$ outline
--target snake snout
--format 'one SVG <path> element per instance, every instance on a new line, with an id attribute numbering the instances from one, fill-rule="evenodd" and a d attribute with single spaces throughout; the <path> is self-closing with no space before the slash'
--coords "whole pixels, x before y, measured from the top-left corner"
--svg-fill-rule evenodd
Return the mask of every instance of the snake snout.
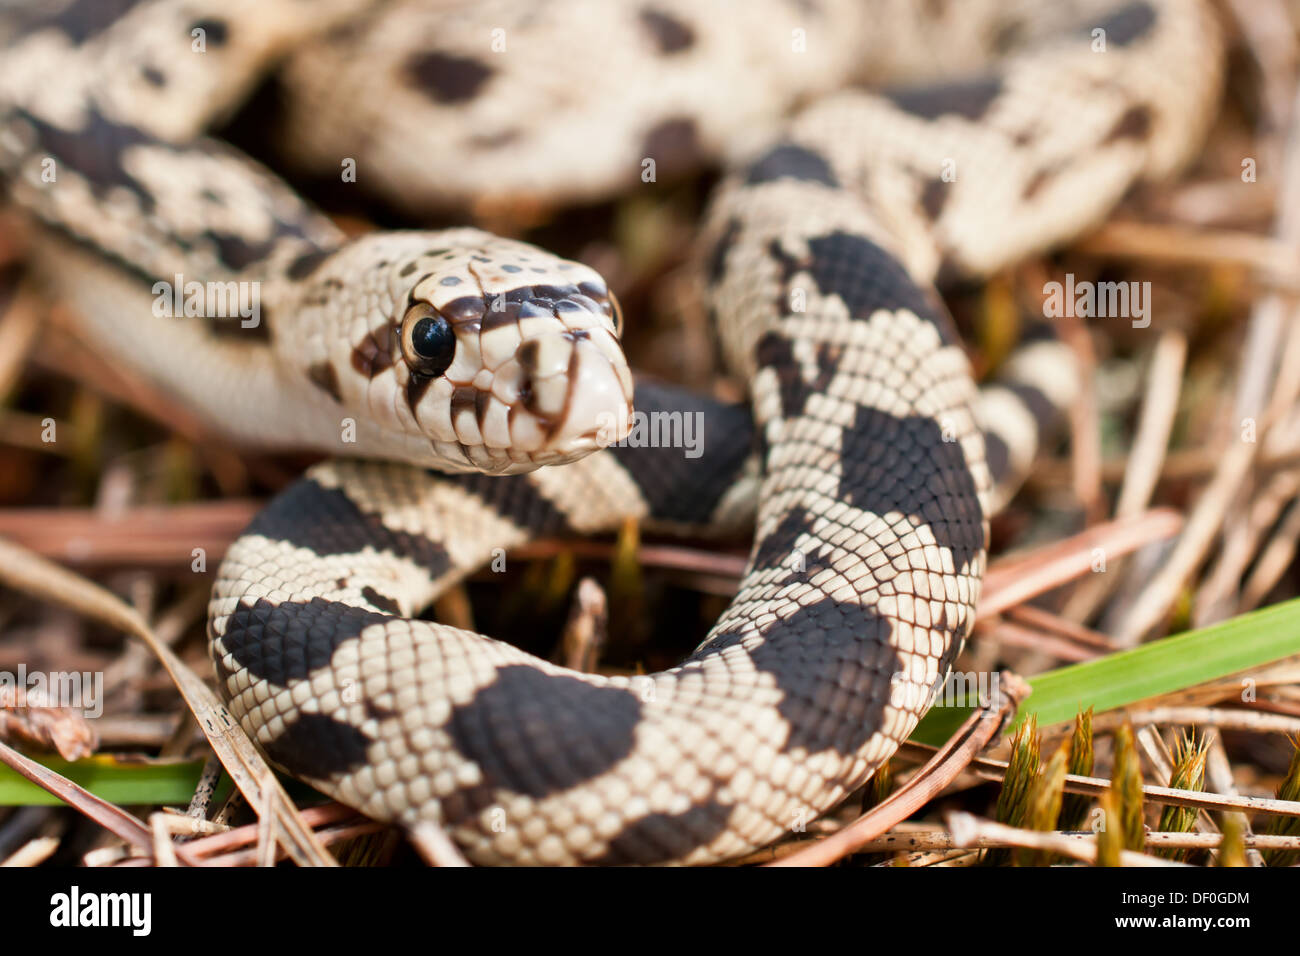
<path id="1" fill-rule="evenodd" d="M 575 339 L 566 378 L 568 387 L 563 409 L 555 420 L 543 450 L 565 454 L 584 452 L 616 443 L 629 435 L 632 423 L 632 394 L 631 379 L 621 352 L 609 353 L 609 349 L 600 347 L 590 336 L 579 335 Z M 591 335 L 604 335 L 602 331 Z"/>

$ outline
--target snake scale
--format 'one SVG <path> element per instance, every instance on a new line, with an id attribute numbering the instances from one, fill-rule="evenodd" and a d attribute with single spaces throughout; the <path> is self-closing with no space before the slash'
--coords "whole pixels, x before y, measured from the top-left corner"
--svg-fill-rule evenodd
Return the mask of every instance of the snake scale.
<path id="1" fill-rule="evenodd" d="M 988 516 L 1033 455 L 1035 427 L 1072 394 L 1047 344 L 1019 358 L 1020 380 L 980 393 L 933 283 L 987 273 L 1095 225 L 1135 181 L 1170 175 L 1191 157 L 1213 116 L 1222 60 L 1220 29 L 1202 0 L 1036 3 L 809 0 L 454 3 L 272 0 L 64 0 L 11 13 L 0 34 L 0 168 L 9 202 L 31 217 L 31 268 L 74 306 L 95 348 L 146 375 L 221 432 L 247 445 L 306 447 L 337 454 L 276 497 L 224 557 L 211 598 L 209 633 L 218 686 L 238 722 L 277 765 L 370 816 L 409 828 L 435 823 L 476 863 L 710 863 L 752 852 L 833 807 L 868 778 L 911 732 L 970 630 L 985 561 Z M 265 168 L 207 135 L 275 65 L 284 119 L 266 134 L 292 169 L 320 174 L 354 161 L 361 182 L 408 211 L 534 209 L 654 187 L 645 160 L 664 178 L 714 162 L 727 168 L 699 232 L 699 286 L 728 362 L 750 386 L 748 409 L 631 379 L 621 348 L 619 305 L 590 268 L 474 229 L 345 235 Z M 693 654 L 673 669 L 638 678 L 568 671 L 484 636 L 417 618 L 438 594 L 504 549 L 539 535 L 600 533 L 633 518 L 663 531 L 757 529 L 736 597 Z M 149 283 L 177 275 L 257 284 L 260 324 L 156 315 Z M 635 424 L 636 415 L 700 415 L 703 454 L 621 440 Z"/>

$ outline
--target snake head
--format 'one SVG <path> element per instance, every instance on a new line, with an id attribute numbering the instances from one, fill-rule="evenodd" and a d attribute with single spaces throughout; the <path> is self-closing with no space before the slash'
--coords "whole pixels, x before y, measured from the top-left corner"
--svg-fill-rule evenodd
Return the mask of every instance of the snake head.
<path id="1" fill-rule="evenodd" d="M 465 229 L 438 233 L 402 233 L 358 239 L 334 257 L 349 256 L 354 289 L 350 302 L 367 307 L 366 333 L 352 351 L 348 377 L 338 376 L 341 403 L 356 402 L 373 428 L 359 427 L 357 455 L 399 458 L 442 470 L 517 473 L 575 460 L 627 436 L 631 426 L 632 378 L 620 345 L 621 319 L 618 303 L 597 272 L 527 244 Z M 381 272 L 382 295 L 354 277 L 366 274 L 355 260 L 370 261 L 370 275 Z M 357 343 L 355 330 L 339 337 Z"/>

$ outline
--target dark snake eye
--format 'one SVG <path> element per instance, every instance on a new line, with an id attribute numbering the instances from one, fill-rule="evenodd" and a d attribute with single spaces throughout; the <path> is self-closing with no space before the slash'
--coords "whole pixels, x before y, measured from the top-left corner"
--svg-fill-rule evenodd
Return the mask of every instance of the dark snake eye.
<path id="1" fill-rule="evenodd" d="M 453 361 L 456 347 L 456 338 L 449 321 L 426 303 L 416 303 L 409 308 L 402 322 L 401 345 L 404 359 L 412 371 L 422 376 L 433 377 L 443 374 Z"/>

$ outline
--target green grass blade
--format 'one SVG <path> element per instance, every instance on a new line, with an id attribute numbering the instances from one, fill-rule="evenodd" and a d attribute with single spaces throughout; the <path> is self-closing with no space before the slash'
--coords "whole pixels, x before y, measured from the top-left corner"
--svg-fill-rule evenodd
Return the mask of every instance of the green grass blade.
<path id="1" fill-rule="evenodd" d="M 1100 713 L 1254 668 L 1300 653 L 1300 599 L 1294 599 L 1205 628 L 1145 644 L 1136 648 L 1036 675 L 1029 681 L 1033 691 L 1023 703 L 1009 732 L 1031 713 L 1037 713 L 1040 727 L 1072 719 L 1081 708 L 1093 707 Z M 970 713 L 970 706 L 934 706 L 910 737 L 913 741 L 938 746 L 943 744 Z"/>
<path id="2" fill-rule="evenodd" d="M 189 805 L 203 767 L 203 761 L 137 763 L 118 760 L 108 756 L 96 756 L 70 763 L 56 758 L 41 758 L 43 765 L 106 800 L 119 805 Z M 0 765 L 0 805 L 59 805 L 63 803 L 56 796 L 30 782 L 8 766 Z"/>

